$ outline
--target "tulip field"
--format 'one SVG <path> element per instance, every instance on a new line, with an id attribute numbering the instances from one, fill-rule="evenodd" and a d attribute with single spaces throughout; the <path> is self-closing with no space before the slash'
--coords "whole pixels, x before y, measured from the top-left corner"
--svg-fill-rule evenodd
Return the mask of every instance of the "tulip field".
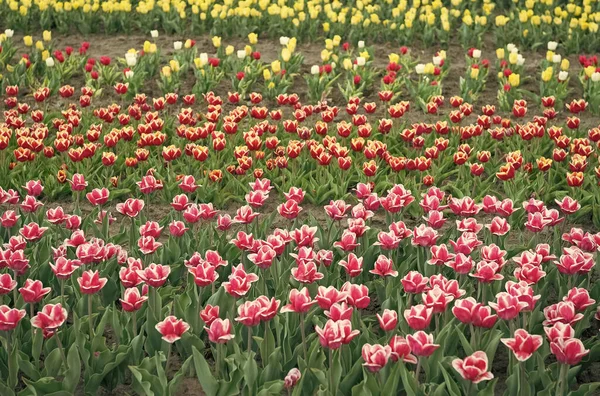
<path id="1" fill-rule="evenodd" d="M 0 0 L 0 331 L 0 396 L 135 395 L 276 396 L 416 395 L 420 396 L 501 395 L 583 396 L 600 395 L 600 159 L 600 2 L 595 0 L 433 1 L 230 0 L 224 1 Z"/>

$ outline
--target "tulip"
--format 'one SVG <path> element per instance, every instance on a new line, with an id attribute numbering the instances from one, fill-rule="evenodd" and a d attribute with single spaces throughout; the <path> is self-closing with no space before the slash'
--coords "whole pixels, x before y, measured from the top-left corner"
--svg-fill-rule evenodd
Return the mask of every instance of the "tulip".
<path id="1" fill-rule="evenodd" d="M 397 312 L 385 308 L 382 315 L 376 314 L 379 324 L 380 328 L 385 332 L 393 331 L 397 325 L 398 321 L 398 317 Z"/>
<path id="2" fill-rule="evenodd" d="M 433 308 L 431 308 L 421 304 L 419 304 L 409 308 L 404 311 L 404 317 L 408 325 L 414 330 L 423 330 L 429 327 L 432 317 L 433 312 Z"/>
<path id="3" fill-rule="evenodd" d="M 538 348 L 542 345 L 543 341 L 542 336 L 529 334 L 525 329 L 517 329 L 514 334 L 514 338 L 502 338 L 501 340 L 514 354 L 518 361 L 523 362 L 529 359 Z"/>
<path id="4" fill-rule="evenodd" d="M 387 345 L 383 346 L 378 344 L 372 345 L 367 343 L 363 345 L 362 350 L 362 358 L 366 362 L 362 364 L 371 372 L 377 372 L 383 368 L 387 363 L 390 357 L 392 352 L 391 347 Z"/>
<path id="5" fill-rule="evenodd" d="M 466 394 L 471 394 L 471 384 L 476 384 L 482 381 L 490 380 L 494 377 L 492 373 L 488 371 L 488 359 L 486 353 L 482 351 L 477 351 L 463 360 L 458 358 L 453 360 L 452 363 L 453 368 L 466 380 L 470 381 L 470 382 L 466 390 Z"/>
<path id="6" fill-rule="evenodd" d="M 291 389 L 297 384 L 301 377 L 301 372 L 296 368 L 292 368 L 288 373 L 284 379 L 284 386 L 287 390 Z"/>
<path id="7" fill-rule="evenodd" d="M 79 284 L 81 293 L 87 295 L 88 305 L 88 314 L 89 328 L 90 342 L 94 339 L 92 313 L 93 303 L 92 296 L 100 291 L 106 284 L 108 280 L 107 278 L 100 278 L 98 271 L 93 271 L 89 270 L 82 273 L 82 276 L 77 279 Z"/>
<path id="8" fill-rule="evenodd" d="M 180 319 L 178 319 L 174 316 L 168 316 L 161 322 L 157 323 L 155 327 L 158 332 L 162 335 L 162 339 L 169 344 L 166 363 L 165 367 L 165 371 L 168 371 L 171 355 L 171 349 L 173 343 L 181 338 L 182 334 L 188 331 L 190 326 L 187 323 Z"/>

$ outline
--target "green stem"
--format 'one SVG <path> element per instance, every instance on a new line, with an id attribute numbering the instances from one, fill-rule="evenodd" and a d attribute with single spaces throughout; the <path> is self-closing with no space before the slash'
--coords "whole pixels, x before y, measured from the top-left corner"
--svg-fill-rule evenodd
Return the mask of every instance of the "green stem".
<path id="1" fill-rule="evenodd" d="M 168 369 L 169 369 L 172 352 L 172 343 L 169 343 L 168 345 L 167 358 L 165 368 L 165 375 L 168 375 Z"/>
<path id="2" fill-rule="evenodd" d="M 416 359 L 418 360 L 417 365 L 415 372 L 415 379 L 418 386 L 419 384 L 419 374 L 421 370 L 422 360 L 421 356 Z"/>
<path id="3" fill-rule="evenodd" d="M 251 326 L 247 326 L 247 351 L 249 356 L 250 356 L 252 349 L 252 328 Z"/>
<path id="4" fill-rule="evenodd" d="M 69 371 L 69 367 L 67 359 L 65 353 L 64 348 L 59 335 L 57 334 L 54 336 L 56 337 L 57 345 L 58 345 L 62 360 L 66 371 Z"/>
<path id="5" fill-rule="evenodd" d="M 302 342 L 304 357 L 305 361 L 307 361 L 307 348 L 306 343 L 305 328 L 304 313 L 301 313 L 300 316 L 301 334 L 302 338 Z"/>
<path id="6" fill-rule="evenodd" d="M 137 335 L 137 311 L 133 311 L 132 314 L 132 321 L 133 333 L 134 339 Z"/>
<path id="7" fill-rule="evenodd" d="M 93 310 L 93 304 L 92 295 L 88 293 L 88 308 L 89 326 L 89 330 L 90 342 L 91 344 L 94 337 L 93 322 L 92 316 Z"/>

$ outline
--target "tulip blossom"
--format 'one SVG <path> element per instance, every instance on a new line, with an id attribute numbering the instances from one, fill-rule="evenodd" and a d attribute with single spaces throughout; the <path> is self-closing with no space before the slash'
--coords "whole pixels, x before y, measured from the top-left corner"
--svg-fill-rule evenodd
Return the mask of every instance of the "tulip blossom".
<path id="1" fill-rule="evenodd" d="M 468 356 L 463 360 L 458 358 L 452 361 L 452 366 L 464 379 L 476 384 L 482 381 L 490 380 L 494 378 L 493 374 L 488 369 L 488 359 L 486 353 L 482 351 L 475 351 L 472 355 Z"/>
<path id="2" fill-rule="evenodd" d="M 522 362 L 528 360 L 533 354 L 543 343 L 543 338 L 539 335 L 531 335 L 524 329 L 517 329 L 514 334 L 514 338 L 502 338 L 501 340 L 514 354 L 517 359 Z"/>
<path id="3" fill-rule="evenodd" d="M 38 280 L 27 279 L 23 287 L 19 288 L 19 292 L 22 296 L 25 303 L 37 303 L 41 301 L 45 295 L 51 292 L 51 288 L 49 287 L 44 288 L 42 282 Z"/>
<path id="4" fill-rule="evenodd" d="M 124 311 L 129 312 L 133 312 L 139 310 L 142 306 L 144 302 L 148 300 L 148 297 L 140 295 L 138 288 L 134 287 L 130 287 L 132 288 L 128 288 L 124 291 L 123 298 L 119 300 Z"/>
<path id="5" fill-rule="evenodd" d="M 440 345 L 434 343 L 433 335 L 425 333 L 424 331 L 419 331 L 415 333 L 407 335 L 407 340 L 411 350 L 413 354 L 419 357 L 426 357 L 431 355 L 434 351 L 440 347 Z"/>
<path id="6" fill-rule="evenodd" d="M 82 276 L 77 279 L 79 285 L 81 293 L 90 295 L 98 293 L 106 284 L 108 280 L 107 278 L 100 278 L 98 271 L 93 271 L 89 270 L 82 273 Z"/>
<path id="7" fill-rule="evenodd" d="M 67 311 L 63 308 L 61 304 L 47 304 L 35 316 L 31 318 L 31 326 L 42 329 L 44 338 L 50 338 L 56 331 L 67 319 Z"/>
<path id="8" fill-rule="evenodd" d="M 231 323 L 229 319 L 225 319 L 215 318 L 209 326 L 205 327 L 210 341 L 217 344 L 224 344 L 235 337 L 235 334 L 232 333 L 232 327 Z"/>
<path id="9" fill-rule="evenodd" d="M 583 357 L 587 355 L 590 351 L 585 348 L 581 340 L 574 338 L 558 338 L 553 342 L 551 342 L 550 347 L 552 354 L 554 354 L 558 362 L 564 364 L 572 366 L 578 365 L 581 361 Z"/>
<path id="10" fill-rule="evenodd" d="M 382 330 L 386 332 L 394 330 L 398 322 L 398 317 L 397 312 L 385 308 L 382 315 L 376 314 L 377 320 L 378 318 L 379 325 Z"/>
<path id="11" fill-rule="evenodd" d="M 360 332 L 357 330 L 352 330 L 352 326 L 350 320 L 343 320 L 335 321 L 331 320 L 328 320 L 323 328 L 319 326 L 315 326 L 315 330 L 319 337 L 319 341 L 322 347 L 329 349 L 339 349 L 342 345 L 349 344 Z"/>
<path id="12" fill-rule="evenodd" d="M 168 316 L 162 321 L 156 324 L 155 328 L 161 335 L 163 340 L 170 344 L 171 344 L 180 339 L 181 339 L 182 334 L 189 330 L 190 326 L 187 323 L 180 319 L 178 319 L 174 316 Z"/>
<path id="13" fill-rule="evenodd" d="M 366 362 L 362 364 L 370 371 L 373 372 L 377 372 L 383 368 L 387 363 L 391 356 L 392 350 L 390 346 L 386 345 L 384 346 L 376 344 L 375 345 L 367 344 L 362 345 L 362 358 Z"/>
<path id="14" fill-rule="evenodd" d="M 26 315 L 26 311 L 8 307 L 7 305 L 0 305 L 0 331 L 10 331 L 15 329 L 22 318 L 23 319 Z"/>

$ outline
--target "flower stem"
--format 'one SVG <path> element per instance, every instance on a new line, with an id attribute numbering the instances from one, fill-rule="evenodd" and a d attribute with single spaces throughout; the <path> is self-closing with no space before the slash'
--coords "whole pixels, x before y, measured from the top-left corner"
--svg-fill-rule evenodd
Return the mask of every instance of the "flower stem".
<path id="1" fill-rule="evenodd" d="M 132 323 L 133 333 L 134 339 L 137 335 L 137 311 L 133 311 L 132 314 Z"/>
<path id="2" fill-rule="evenodd" d="M 247 344 L 248 342 L 247 349 L 248 355 L 250 356 L 252 349 L 252 328 L 251 326 L 247 326 Z"/>
<path id="3" fill-rule="evenodd" d="M 300 320 L 301 330 L 302 342 L 304 357 L 305 361 L 307 361 L 307 350 L 306 341 L 305 328 L 304 313 L 300 313 Z"/>
<path id="4" fill-rule="evenodd" d="M 165 367 L 165 375 L 168 375 L 168 369 L 169 369 L 172 352 L 172 343 L 169 343 L 168 347 L 166 364 Z"/>
<path id="5" fill-rule="evenodd" d="M 56 334 L 55 337 L 56 337 L 57 345 L 58 345 L 62 360 L 65 367 L 65 370 L 68 371 L 69 369 L 68 361 L 67 361 L 63 346 L 60 338 L 58 334 Z"/>
<path id="6" fill-rule="evenodd" d="M 417 366 L 415 372 L 415 379 L 418 386 L 419 384 L 419 376 L 421 369 L 422 361 L 421 357 L 418 357 L 417 360 Z"/>
<path id="7" fill-rule="evenodd" d="M 88 293 L 88 308 L 89 326 L 89 330 L 90 342 L 91 344 L 94 337 L 93 322 L 92 316 L 93 306 L 93 304 L 92 295 Z"/>

